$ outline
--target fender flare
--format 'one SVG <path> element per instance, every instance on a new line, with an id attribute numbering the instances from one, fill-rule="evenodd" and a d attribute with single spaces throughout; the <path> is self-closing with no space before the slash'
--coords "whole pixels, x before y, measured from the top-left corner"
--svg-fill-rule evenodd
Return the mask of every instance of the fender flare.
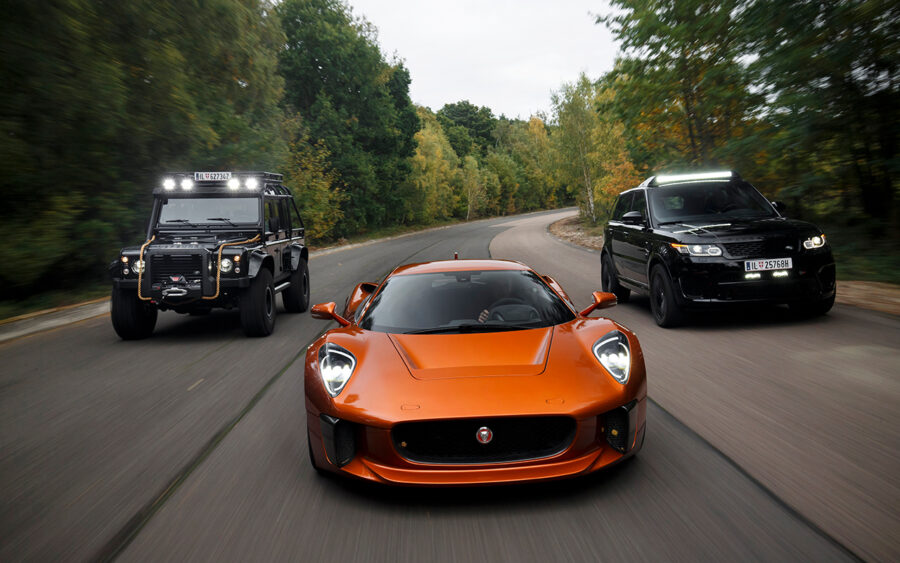
<path id="1" fill-rule="evenodd" d="M 274 271 L 274 261 L 272 257 L 260 251 L 254 251 L 250 253 L 249 259 L 248 276 L 251 278 L 255 278 L 262 267 L 268 267 L 270 271 Z"/>
<path id="2" fill-rule="evenodd" d="M 293 244 L 290 246 L 291 258 L 291 270 L 295 272 L 298 268 L 301 260 L 308 262 L 308 250 L 305 246 L 298 244 Z"/>

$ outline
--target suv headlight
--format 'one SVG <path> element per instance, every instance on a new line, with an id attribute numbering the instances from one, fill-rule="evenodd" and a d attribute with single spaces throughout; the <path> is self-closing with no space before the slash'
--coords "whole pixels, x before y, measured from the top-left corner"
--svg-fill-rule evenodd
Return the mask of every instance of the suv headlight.
<path id="1" fill-rule="evenodd" d="M 220 269 L 222 273 L 227 273 L 231 272 L 233 268 L 233 261 L 227 258 L 223 258 L 220 263 Z"/>
<path id="2" fill-rule="evenodd" d="M 707 257 L 714 256 L 722 256 L 722 251 L 719 246 L 712 244 L 690 244 L 692 245 L 674 243 L 670 243 L 670 246 L 682 254 L 688 254 L 692 256 L 703 256 Z"/>
<path id="3" fill-rule="evenodd" d="M 331 397 L 336 397 L 342 390 L 352 375 L 356 366 L 356 359 L 352 353 L 339 345 L 326 342 L 319 350 L 318 354 L 319 370 L 324 386 Z"/>
<path id="4" fill-rule="evenodd" d="M 136 274 L 143 274 L 145 264 L 143 260 L 135 259 L 131 265 L 132 271 Z"/>
<path id="5" fill-rule="evenodd" d="M 630 358 L 630 349 L 627 337 L 621 331 L 615 330 L 608 333 L 594 343 L 592 347 L 593 354 L 610 375 L 619 383 L 624 384 L 627 382 L 630 372 L 631 363 Z"/>
<path id="6" fill-rule="evenodd" d="M 823 247 L 826 243 L 826 238 L 824 234 L 820 234 L 809 238 L 803 241 L 803 247 L 808 250 L 815 249 Z"/>

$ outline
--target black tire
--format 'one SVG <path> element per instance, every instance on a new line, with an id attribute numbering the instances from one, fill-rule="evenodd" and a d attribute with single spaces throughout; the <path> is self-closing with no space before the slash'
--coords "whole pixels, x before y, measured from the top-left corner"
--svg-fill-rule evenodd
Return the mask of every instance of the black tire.
<path id="1" fill-rule="evenodd" d="M 801 317 L 814 317 L 824 315 L 832 309 L 835 301 L 835 295 L 823 300 L 808 302 L 810 301 L 794 302 L 790 303 L 789 306 L 792 312 Z"/>
<path id="2" fill-rule="evenodd" d="M 318 466 L 315 459 L 312 449 L 311 443 L 311 439 L 308 432 L 308 453 L 310 465 L 311 465 L 318 475 L 325 475 L 328 473 Z"/>
<path id="3" fill-rule="evenodd" d="M 612 293 L 616 295 L 618 302 L 623 303 L 628 302 L 631 291 L 620 284 L 616 275 L 612 261 L 608 254 L 603 254 L 601 261 L 601 287 L 602 291 Z"/>
<path id="4" fill-rule="evenodd" d="M 293 313 L 301 313 L 306 311 L 309 306 L 310 294 L 308 265 L 306 261 L 301 259 L 297 269 L 291 273 L 289 281 L 292 284 L 282 292 L 282 298 L 286 311 Z"/>
<path id="5" fill-rule="evenodd" d="M 652 269 L 650 288 L 650 303 L 652 313 L 657 324 L 661 327 L 668 328 L 678 326 L 684 322 L 684 313 L 676 301 L 673 286 L 668 274 L 662 266 L 658 265 Z"/>
<path id="6" fill-rule="evenodd" d="M 137 340 L 149 337 L 154 330 L 158 315 L 158 310 L 148 302 L 139 299 L 136 290 L 113 288 L 111 302 L 111 320 L 116 333 L 124 340 Z"/>
<path id="7" fill-rule="evenodd" d="M 246 336 L 257 337 L 269 336 L 273 331 L 275 322 L 276 306 L 272 274 L 267 268 L 262 268 L 256 277 L 252 280 L 249 288 L 245 289 L 241 297 L 240 304 L 241 323 Z"/>

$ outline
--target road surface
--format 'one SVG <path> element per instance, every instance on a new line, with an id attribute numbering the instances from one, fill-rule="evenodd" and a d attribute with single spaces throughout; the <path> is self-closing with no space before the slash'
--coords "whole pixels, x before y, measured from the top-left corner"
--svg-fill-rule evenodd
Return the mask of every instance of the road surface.
<path id="1" fill-rule="evenodd" d="M 588 478 L 544 484 L 449 490 L 395 489 L 316 476 L 306 461 L 301 356 L 313 338 L 334 324 L 299 315 L 280 314 L 271 338 L 244 339 L 236 312 L 218 311 L 202 318 L 163 313 L 153 338 L 138 342 L 119 341 L 105 316 L 0 344 L 0 560 L 383 560 L 676 559 L 827 560 L 900 558 L 900 382 L 900 319 L 839 305 L 825 318 L 797 322 L 781 309 L 702 317 L 689 327 L 664 331 L 653 324 L 644 298 L 608 310 L 608 315 L 637 331 L 646 355 L 650 398 L 647 441 L 639 457 L 619 467 Z M 310 260 L 313 302 L 342 301 L 358 281 L 378 281 L 397 264 L 453 257 L 519 259 L 557 278 L 582 307 L 599 281 L 598 255 L 552 239 L 545 226 L 569 211 L 479 221 L 316 255 Z"/>

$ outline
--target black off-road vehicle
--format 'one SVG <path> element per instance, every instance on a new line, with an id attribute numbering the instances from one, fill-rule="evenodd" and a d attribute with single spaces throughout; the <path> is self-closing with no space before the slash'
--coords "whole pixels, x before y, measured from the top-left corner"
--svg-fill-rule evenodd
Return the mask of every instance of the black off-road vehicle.
<path id="1" fill-rule="evenodd" d="M 281 293 L 285 309 L 290 312 L 305 312 L 309 305 L 308 250 L 304 243 L 304 226 L 290 191 L 282 184 L 282 175 L 266 172 L 184 172 L 169 174 L 154 191 L 154 201 L 146 242 L 139 246 L 124 248 L 109 268 L 113 283 L 111 316 L 114 328 L 120 337 L 128 340 L 148 337 L 155 327 L 158 311 L 173 310 L 179 313 L 205 314 L 215 307 L 239 307 L 243 330 L 249 336 L 267 336 L 273 331 L 276 312 L 275 295 Z"/>

